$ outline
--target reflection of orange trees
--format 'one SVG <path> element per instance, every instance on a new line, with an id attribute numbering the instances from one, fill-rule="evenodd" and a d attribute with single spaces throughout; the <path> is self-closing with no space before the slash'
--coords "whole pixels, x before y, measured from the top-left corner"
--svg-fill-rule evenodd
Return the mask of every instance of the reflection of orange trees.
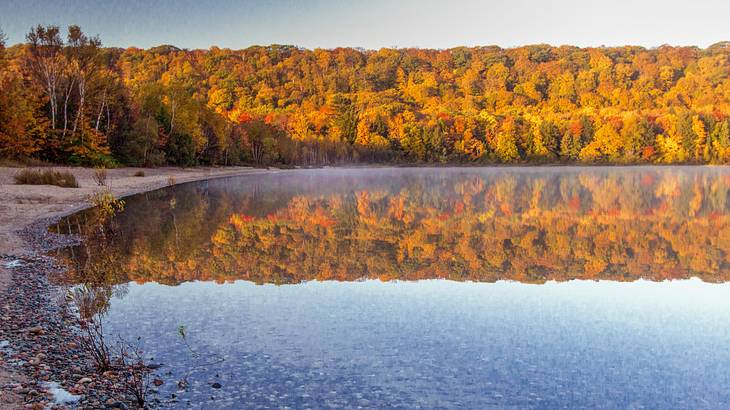
<path id="1" fill-rule="evenodd" d="M 190 280 L 249 280 L 262 283 L 295 283 L 308 280 L 406 279 L 447 278 L 455 280 L 493 281 L 502 279 L 539 283 L 549 280 L 590 279 L 635 280 L 641 278 L 653 280 L 698 276 L 707 281 L 726 281 L 730 272 L 730 216 L 727 212 L 728 179 L 709 174 L 677 174 L 648 171 L 616 174 L 585 173 L 569 180 L 552 175 L 505 173 L 496 178 L 466 177 L 455 183 L 439 180 L 413 184 L 394 190 L 359 191 L 345 194 L 295 195 L 278 208 L 259 216 L 224 204 L 198 203 L 159 225 L 163 228 L 152 237 L 133 237 L 116 247 L 127 254 L 121 260 L 130 279 L 140 281 L 153 280 L 172 284 Z M 210 207 L 224 207 L 211 213 Z"/>

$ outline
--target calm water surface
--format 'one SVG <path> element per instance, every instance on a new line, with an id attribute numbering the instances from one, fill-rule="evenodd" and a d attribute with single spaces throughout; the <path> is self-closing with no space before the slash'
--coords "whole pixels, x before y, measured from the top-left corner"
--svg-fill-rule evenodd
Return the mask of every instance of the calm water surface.
<path id="1" fill-rule="evenodd" d="M 104 288 L 109 301 L 105 319 L 109 332 L 129 340 L 141 337 L 147 355 L 163 365 L 158 372 L 166 381 L 157 395 L 167 406 L 185 408 L 383 408 L 553 408 L 557 407 L 652 408 L 727 408 L 730 402 L 730 275 L 730 170 L 723 168 L 601 168 L 324 169 L 235 178 L 189 184 L 132 197 L 114 221 L 114 233 L 62 253 L 72 268 L 70 281 Z M 94 223 L 94 211 L 71 216 L 55 228 L 62 232 L 77 232 Z M 185 326 L 187 345 L 179 335 L 179 326 Z M 187 379 L 185 390 L 174 382 Z"/>

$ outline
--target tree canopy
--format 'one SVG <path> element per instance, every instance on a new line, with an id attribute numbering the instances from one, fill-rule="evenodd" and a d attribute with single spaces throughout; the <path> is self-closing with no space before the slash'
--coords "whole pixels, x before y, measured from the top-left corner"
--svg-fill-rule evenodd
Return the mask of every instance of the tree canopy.
<path id="1" fill-rule="evenodd" d="M 534 45 L 505 49 L 494 46 L 445 49 L 392 49 L 366 50 L 347 48 L 309 50 L 285 45 L 256 46 L 241 50 L 220 49 L 186 50 L 167 45 L 146 49 L 103 48 L 101 40 L 72 25 L 64 35 L 58 26 L 36 26 L 29 31 L 26 43 L 7 48 L 0 42 L 0 155 L 11 157 L 34 157 L 50 161 L 100 165 L 118 163 L 137 165 L 180 164 L 333 164 L 347 162 L 434 162 L 515 163 L 538 162 L 675 163 L 727 163 L 730 159 L 730 48 L 720 43 L 707 48 L 663 46 L 652 50 L 640 47 L 582 48 L 567 46 Z"/>

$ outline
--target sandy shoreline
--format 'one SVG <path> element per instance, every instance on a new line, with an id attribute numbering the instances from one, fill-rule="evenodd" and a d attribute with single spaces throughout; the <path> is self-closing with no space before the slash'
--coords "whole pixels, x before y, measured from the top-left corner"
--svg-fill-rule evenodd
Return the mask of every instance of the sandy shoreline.
<path id="1" fill-rule="evenodd" d="M 66 188 L 44 185 L 15 185 L 14 177 L 22 168 L 0 167 L 0 255 L 2 259 L 31 257 L 35 256 L 34 246 L 26 242 L 19 232 L 44 219 L 63 216 L 83 209 L 89 206 L 87 199 L 89 195 L 103 189 L 93 179 L 94 170 L 87 168 L 53 167 L 57 170 L 67 170 L 75 175 L 80 188 Z M 173 184 L 224 177 L 267 173 L 271 171 L 246 167 L 229 167 L 227 168 L 192 168 L 188 169 L 176 168 L 124 168 L 108 170 L 107 185 L 115 196 L 120 197 L 150 191 Z M 23 404 L 23 396 L 13 392 L 9 386 L 17 386 L 28 381 L 25 376 L 4 364 L 0 355 L 0 409 L 21 408 Z M 8 289 L 12 281 L 11 272 L 0 264 L 0 296 Z M 140 170 L 146 175 L 142 177 L 133 176 Z"/>

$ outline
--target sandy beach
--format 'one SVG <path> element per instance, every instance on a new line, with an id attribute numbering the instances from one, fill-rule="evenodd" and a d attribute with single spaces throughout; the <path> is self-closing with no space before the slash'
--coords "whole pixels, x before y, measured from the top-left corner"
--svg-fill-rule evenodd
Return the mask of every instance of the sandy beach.
<path id="1" fill-rule="evenodd" d="M 46 185 L 15 185 L 14 177 L 22 168 L 0 167 L 0 256 L 21 258 L 33 256 L 34 249 L 17 233 L 42 219 L 63 216 L 80 210 L 89 206 L 87 199 L 89 195 L 105 188 L 94 182 L 94 169 L 73 167 L 56 167 L 52 169 L 72 172 L 76 178 L 80 188 L 64 188 Z M 224 177 L 271 172 L 267 170 L 246 167 L 204 168 L 124 168 L 108 170 L 106 184 L 115 196 L 120 197 L 153 190 L 173 184 Z M 22 408 L 23 402 L 22 384 L 26 381 L 25 377 L 7 366 L 0 358 L 0 409 Z M 7 269 L 0 265 L 0 294 L 6 291 L 11 284 L 12 278 Z M 134 176 L 141 171 L 145 176 Z"/>

